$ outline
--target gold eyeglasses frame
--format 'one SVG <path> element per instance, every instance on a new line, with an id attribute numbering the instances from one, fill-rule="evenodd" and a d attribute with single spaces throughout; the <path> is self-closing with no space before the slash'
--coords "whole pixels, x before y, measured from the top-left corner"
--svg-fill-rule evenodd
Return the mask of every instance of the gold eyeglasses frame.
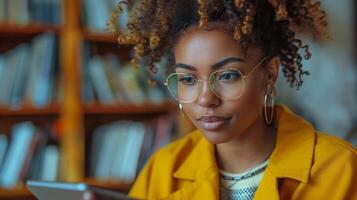
<path id="1" fill-rule="evenodd" d="M 204 81 L 209 81 L 209 85 L 211 92 L 217 96 L 219 98 L 224 101 L 234 101 L 241 97 L 243 94 L 245 90 L 245 84 L 246 80 L 250 74 L 252 74 L 267 58 L 268 57 L 264 57 L 245 75 L 239 70 L 234 68 L 227 68 L 218 70 L 211 73 L 208 79 L 200 79 L 196 77 L 193 77 L 197 80 L 198 84 L 197 90 L 199 90 L 200 86 L 200 82 L 201 83 Z M 237 71 L 242 75 L 243 81 L 243 88 L 241 94 L 236 97 L 236 98 L 228 100 L 224 99 L 219 95 L 216 92 L 214 88 L 212 88 L 212 86 L 210 82 L 212 78 L 213 75 L 217 73 L 222 71 L 226 71 L 227 70 L 232 70 Z M 181 103 L 190 103 L 196 100 L 199 95 L 199 92 L 196 92 L 196 94 L 192 99 L 192 100 L 187 101 L 183 101 L 177 98 L 171 91 L 169 87 L 169 80 L 171 77 L 171 76 L 183 74 L 181 75 L 188 75 L 185 73 L 173 73 L 169 75 L 168 76 L 164 84 L 167 88 L 172 97 Z"/>

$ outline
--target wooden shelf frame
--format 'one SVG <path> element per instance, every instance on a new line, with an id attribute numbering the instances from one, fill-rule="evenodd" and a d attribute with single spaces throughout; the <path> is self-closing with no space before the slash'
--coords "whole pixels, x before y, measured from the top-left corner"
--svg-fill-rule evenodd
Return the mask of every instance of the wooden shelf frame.
<path id="1" fill-rule="evenodd" d="M 17 35 L 34 35 L 46 32 L 50 32 L 59 33 L 61 32 L 62 26 L 60 25 L 44 24 L 38 23 L 34 23 L 23 25 L 16 25 L 5 23 L 0 23 L 0 35 L 6 34 Z"/>
<path id="2" fill-rule="evenodd" d="M 159 114 L 172 112 L 176 110 L 177 110 L 177 105 L 176 105 L 172 102 L 163 102 L 165 103 L 157 104 L 147 103 L 138 105 L 132 104 L 120 104 L 111 106 L 98 104 L 97 103 L 85 106 L 84 109 L 84 114 L 88 116 L 89 115 L 113 115 L 140 114 Z"/>
<path id="3" fill-rule="evenodd" d="M 0 199 L 13 199 L 20 200 L 25 199 L 29 200 L 36 199 L 27 188 L 23 187 L 19 188 L 9 189 L 0 189 Z"/>
<path id="4" fill-rule="evenodd" d="M 36 108 L 32 106 L 25 106 L 18 109 L 11 109 L 7 107 L 1 107 L 0 105 L 0 117 L 5 117 L 9 116 L 14 117 L 38 116 L 57 116 L 60 114 L 59 107 L 58 105 L 52 105 L 42 108 Z"/>
<path id="5" fill-rule="evenodd" d="M 88 41 L 93 42 L 100 42 L 111 43 L 116 44 L 117 43 L 117 39 L 115 35 L 116 34 L 106 33 L 94 33 L 88 30 L 83 30 L 82 35 L 83 33 L 83 38 Z"/>

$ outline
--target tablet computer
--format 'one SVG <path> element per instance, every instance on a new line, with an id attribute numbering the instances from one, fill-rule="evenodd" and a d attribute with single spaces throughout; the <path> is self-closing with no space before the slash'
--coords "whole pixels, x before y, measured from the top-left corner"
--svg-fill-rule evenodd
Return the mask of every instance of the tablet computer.
<path id="1" fill-rule="evenodd" d="M 132 199 L 127 196 L 127 195 L 123 193 L 94 186 L 83 183 L 54 182 L 40 181 L 29 180 L 27 183 L 27 187 L 36 198 L 40 200 L 49 200 L 47 199 L 56 200 L 64 200 L 62 199 L 71 200 L 128 200 Z"/>

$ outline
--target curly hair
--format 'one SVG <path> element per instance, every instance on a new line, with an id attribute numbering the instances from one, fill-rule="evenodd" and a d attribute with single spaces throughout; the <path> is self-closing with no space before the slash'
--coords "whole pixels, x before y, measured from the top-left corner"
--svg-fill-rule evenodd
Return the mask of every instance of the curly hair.
<path id="1" fill-rule="evenodd" d="M 277 56 L 280 58 L 283 73 L 291 87 L 297 86 L 297 90 L 303 84 L 302 75 L 309 75 L 308 71 L 303 70 L 302 61 L 310 59 L 311 55 L 309 51 L 309 46 L 304 44 L 300 39 L 296 38 L 297 29 L 310 31 L 317 38 L 323 38 L 328 37 L 326 14 L 320 7 L 320 2 L 313 3 L 311 0 L 125 0 L 118 3 L 108 24 L 116 32 L 119 44 L 129 44 L 134 46 L 135 54 L 132 60 L 133 64 L 138 67 L 141 62 L 154 74 L 157 70 L 155 65 L 163 56 L 168 55 L 172 63 L 174 59 L 172 50 L 181 33 L 185 31 L 190 27 L 196 27 L 200 29 L 210 29 L 212 23 L 219 22 L 224 24 L 224 29 L 229 31 L 240 46 L 243 53 L 247 52 L 248 44 L 253 43 L 259 45 L 262 49 L 265 55 L 271 58 Z M 129 31 L 125 34 L 115 28 L 116 20 L 122 11 L 122 5 L 128 6 L 131 10 L 130 21 L 127 25 Z"/>

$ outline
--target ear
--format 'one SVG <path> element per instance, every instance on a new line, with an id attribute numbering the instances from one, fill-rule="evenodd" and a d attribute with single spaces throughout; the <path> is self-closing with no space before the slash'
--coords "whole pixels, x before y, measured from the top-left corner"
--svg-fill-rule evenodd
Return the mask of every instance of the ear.
<path id="1" fill-rule="evenodd" d="M 280 58 L 278 56 L 274 56 L 276 57 L 271 58 L 268 62 L 265 67 L 266 72 L 265 75 L 265 79 L 267 84 L 274 85 L 278 77 L 280 62 Z"/>

